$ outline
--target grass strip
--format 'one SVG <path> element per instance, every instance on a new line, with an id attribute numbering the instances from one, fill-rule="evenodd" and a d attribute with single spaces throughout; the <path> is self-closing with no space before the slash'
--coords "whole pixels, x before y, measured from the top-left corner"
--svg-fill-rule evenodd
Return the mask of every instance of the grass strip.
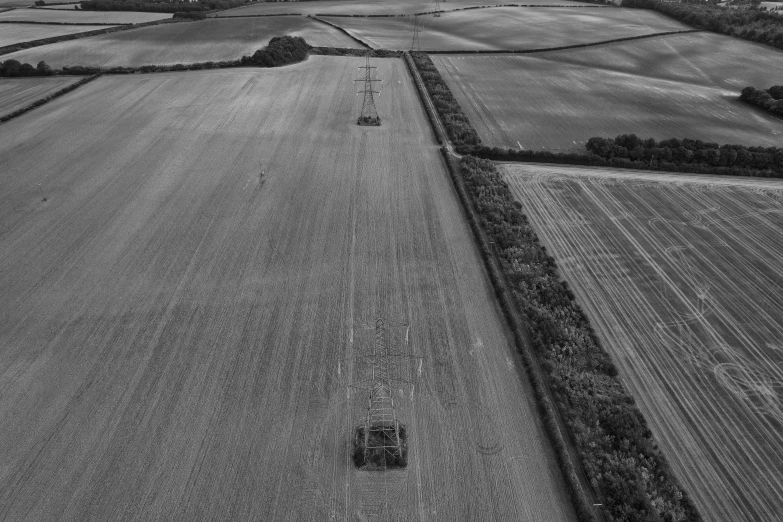
<path id="1" fill-rule="evenodd" d="M 15 111 L 0 117 L 0 123 L 4 123 L 43 105 L 56 98 L 74 90 L 79 87 L 96 79 L 102 75 L 100 74 L 95 74 L 91 76 L 77 81 L 51 94 Z"/>

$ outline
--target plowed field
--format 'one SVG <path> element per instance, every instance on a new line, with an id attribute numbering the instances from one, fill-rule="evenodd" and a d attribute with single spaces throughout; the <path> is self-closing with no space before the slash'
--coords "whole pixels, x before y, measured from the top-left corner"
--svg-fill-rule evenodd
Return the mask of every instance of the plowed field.
<path id="1" fill-rule="evenodd" d="M 108 26 L 70 25 L 45 25 L 17 23 L 5 23 L 0 25 L 0 47 L 9 45 L 58 36 L 78 33 L 97 30 Z M 2 55 L 2 61 L 9 59 L 12 55 Z"/>
<path id="2" fill-rule="evenodd" d="M 78 81 L 80 78 L 65 76 L 56 76 L 58 77 L 36 78 L 4 78 L 0 79 L 0 117 L 23 107 L 59 90 L 71 83 Z"/>
<path id="3" fill-rule="evenodd" d="M 517 165 L 505 167 L 507 178 L 544 243 L 554 256 L 643 412 L 674 469 L 707 520 L 755 521 L 780 520 L 783 482 L 783 277 L 779 268 L 783 255 L 783 181 L 665 174 Z"/>
<path id="4" fill-rule="evenodd" d="M 433 60 L 484 142 L 490 145 L 516 148 L 558 150 L 583 150 L 585 140 L 595 136 L 613 137 L 623 133 L 633 133 L 646 138 L 667 139 L 673 137 L 750 145 L 779 146 L 783 141 L 783 120 L 738 101 L 739 92 L 745 85 L 772 86 L 783 76 L 783 51 L 720 35 L 697 33 L 662 37 L 583 48 L 513 56 L 432 56 Z"/>
<path id="5" fill-rule="evenodd" d="M 245 55 L 250 55 L 267 44 L 272 37 L 282 35 L 303 36 L 309 45 L 353 48 L 362 47 L 349 37 L 328 25 L 303 17 L 246 18 L 175 23 L 122 31 L 79 40 L 67 41 L 11 53 L 6 57 L 29 62 L 43 60 L 53 67 L 78 65 L 91 66 L 121 66 L 162 65 L 238 59 Z"/>
<path id="6" fill-rule="evenodd" d="M 574 8 L 545 8 L 504 7 L 446 13 L 439 17 L 425 16 L 419 17 L 421 50 L 508 50 L 545 48 L 578 44 L 631 36 L 689 29 L 682 24 L 651 11 L 634 9 Z M 413 31 L 411 17 L 381 18 L 336 18 L 326 18 L 377 48 L 394 49 L 411 49 Z"/>
<path id="7" fill-rule="evenodd" d="M 37 9 L 17 9 L 0 14 L 0 20 L 19 21 L 54 22 L 77 24 L 82 23 L 109 23 L 120 24 L 139 23 L 171 18 L 173 14 L 159 13 L 131 12 L 111 11 L 105 12 L 76 10 L 72 8 L 68 10 L 52 10 L 35 8 Z"/>
<path id="8" fill-rule="evenodd" d="M 374 129 L 355 126 L 358 108 L 353 83 L 361 58 L 311 57 L 307 62 L 273 70 L 228 70 L 104 77 L 0 127 L 0 384 L 0 520 L 365 520 L 569 520 L 573 517 L 525 379 L 494 304 L 492 293 L 413 85 L 401 59 L 376 60 L 385 85 L 378 106 L 384 125 Z M 407 425 L 410 451 L 407 470 L 385 473 L 357 472 L 350 461 L 350 438 L 366 407 L 367 392 L 350 386 L 365 377 L 358 362 L 378 317 L 386 319 L 394 343 L 421 357 L 398 368 L 412 383 L 393 387 L 400 420 Z"/>

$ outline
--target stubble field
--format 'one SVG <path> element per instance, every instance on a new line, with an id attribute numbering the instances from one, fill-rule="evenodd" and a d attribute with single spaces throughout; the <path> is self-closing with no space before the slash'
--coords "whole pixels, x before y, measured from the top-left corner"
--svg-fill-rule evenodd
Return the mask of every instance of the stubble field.
<path id="1" fill-rule="evenodd" d="M 779 519 L 783 472 L 783 282 L 779 268 L 783 253 L 783 181 L 558 167 L 505 165 L 506 178 L 542 240 L 553 255 L 650 424 L 661 447 L 706 520 L 754 521 Z"/>
<path id="2" fill-rule="evenodd" d="M 457 52 L 461 50 L 513 50 L 546 48 L 593 42 L 615 38 L 689 29 L 678 22 L 648 10 L 595 8 L 500 7 L 495 8 L 445 13 L 439 17 L 419 16 L 421 50 L 444 50 Z M 335 18 L 326 18 L 376 48 L 395 49 L 411 49 L 413 31 L 411 17 L 381 18 Z"/>
<path id="3" fill-rule="evenodd" d="M 0 14 L 0 21 L 25 21 L 71 23 L 75 24 L 84 23 L 101 23 L 120 24 L 141 23 L 170 18 L 173 14 L 159 13 L 109 11 L 105 12 L 76 10 L 72 8 L 68 10 L 48 10 L 38 8 L 34 9 L 17 9 Z"/>
<path id="4" fill-rule="evenodd" d="M 38 78 L 4 78 L 0 79 L 0 117 L 23 107 L 39 99 L 49 95 L 81 79 L 77 77 L 61 76 L 56 77 Z"/>
<path id="5" fill-rule="evenodd" d="M 361 58 L 311 57 L 307 62 L 273 70 L 229 70 L 104 77 L 0 127 L 0 291 L 4 297 L 0 317 L 0 515 L 0 519 L 327 520 L 540 520 L 563 521 L 573 517 L 526 381 L 504 327 L 418 97 L 402 60 L 377 60 L 384 87 L 378 106 L 384 126 L 364 129 L 353 124 L 358 111 L 353 82 Z M 410 436 L 409 466 L 404 472 L 356 472 L 349 458 L 351 434 L 366 406 L 366 393 L 351 387 L 364 377 L 357 362 L 377 317 L 385 318 L 399 344 L 420 357 L 399 370 L 413 385 L 395 387 L 398 413 Z"/>
<path id="6" fill-rule="evenodd" d="M 120 66 L 165 65 L 238 59 L 266 46 L 272 37 L 286 35 L 304 37 L 309 45 L 320 46 L 357 48 L 362 47 L 345 34 L 327 25 L 304 17 L 245 18 L 174 23 L 116 32 L 85 39 L 66 41 L 16 52 L 6 56 L 22 61 L 45 61 L 52 67 L 72 66 L 76 65 L 105 67 Z"/>
<path id="7" fill-rule="evenodd" d="M 10 45 L 58 36 L 73 34 L 91 31 L 111 26 L 68 25 L 45 25 L 18 23 L 4 23 L 0 25 L 0 47 Z M 2 61 L 8 60 L 10 55 L 2 55 Z"/>
<path id="8" fill-rule="evenodd" d="M 612 137 L 624 133 L 634 133 L 645 138 L 667 139 L 672 137 L 748 145 L 779 146 L 783 138 L 783 120 L 738 101 L 739 92 L 745 85 L 772 86 L 783 73 L 783 51 L 720 35 L 697 33 L 660 37 L 591 47 L 514 56 L 503 55 L 485 56 L 431 56 L 434 62 L 484 142 L 492 146 L 532 149 L 563 150 L 583 150 L 586 140 L 594 136 Z"/>

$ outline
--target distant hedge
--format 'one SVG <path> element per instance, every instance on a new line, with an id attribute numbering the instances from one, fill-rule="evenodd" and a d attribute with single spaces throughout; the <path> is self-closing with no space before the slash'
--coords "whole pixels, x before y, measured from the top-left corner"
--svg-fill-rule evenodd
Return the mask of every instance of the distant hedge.
<path id="1" fill-rule="evenodd" d="M 178 11 L 173 14 L 173 18 L 183 19 L 198 20 L 203 20 L 207 18 L 205 11 Z"/>
<path id="2" fill-rule="evenodd" d="M 441 75 L 427 54 L 422 52 L 411 52 L 410 54 L 421 76 L 425 86 L 438 112 L 449 137 L 453 144 L 459 146 L 469 145 L 473 146 L 481 144 L 481 140 L 457 101 L 454 97 Z"/>
<path id="3" fill-rule="evenodd" d="M 224 10 L 241 6 L 247 4 L 246 0 L 199 0 L 191 2 L 185 1 L 153 1 L 149 0 L 141 1 L 111 0 L 82 0 L 80 3 L 82 10 L 103 11 L 134 11 L 164 13 L 189 12 Z"/>
<path id="4" fill-rule="evenodd" d="M 759 106 L 774 114 L 783 115 L 783 85 L 777 85 L 766 89 L 757 89 L 751 86 L 745 87 L 741 92 L 740 99 L 745 102 Z"/>
<path id="5" fill-rule="evenodd" d="M 772 12 L 755 7 L 729 8 L 703 2 L 671 2 L 655 0 L 622 0 L 620 6 L 625 7 L 651 9 L 695 27 L 704 28 L 714 32 L 725 34 L 769 45 L 783 50 L 783 14 Z"/>
<path id="6" fill-rule="evenodd" d="M 559 275 L 554 258 L 548 255 L 506 183 L 492 162 L 465 155 L 461 167 L 465 186 L 482 227 L 492 242 L 519 311 L 526 317 L 534 350 L 540 360 L 551 389 L 575 441 L 591 483 L 597 491 L 610 520 L 637 522 L 670 521 L 701 521 L 700 514 L 673 474 L 665 458 L 657 446 L 643 416 L 624 387 L 609 355 L 601 346 L 584 312 L 576 302 L 572 291 Z"/>
<path id="7" fill-rule="evenodd" d="M 318 47 L 311 47 L 310 53 L 314 55 L 335 56 L 347 56 L 364 57 L 369 56 L 372 58 L 399 58 L 403 56 L 403 51 L 390 50 L 380 49 L 374 50 L 350 48 Z"/>
<path id="8" fill-rule="evenodd" d="M 0 63 L 0 77 L 21 77 L 44 76 L 51 76 L 55 72 L 43 61 L 39 62 L 35 67 L 28 63 L 22 63 L 14 59 L 10 59 Z"/>

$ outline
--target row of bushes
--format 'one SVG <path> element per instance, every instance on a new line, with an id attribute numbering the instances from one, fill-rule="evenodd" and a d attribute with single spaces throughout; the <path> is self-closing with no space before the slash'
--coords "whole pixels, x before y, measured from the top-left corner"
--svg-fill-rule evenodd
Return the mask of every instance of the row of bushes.
<path id="1" fill-rule="evenodd" d="M 273 37 L 266 48 L 257 51 L 250 57 L 244 56 L 241 61 L 243 65 L 252 65 L 264 67 L 275 67 L 303 61 L 307 58 L 310 47 L 302 37 L 285 36 Z"/>
<path id="2" fill-rule="evenodd" d="M 165 13 L 188 12 L 223 10 L 247 4 L 246 0 L 197 0 L 192 2 L 184 1 L 178 1 L 168 2 L 164 0 L 158 1 L 145 0 L 141 1 L 113 0 L 82 0 L 80 3 L 82 10 L 103 11 L 135 11 Z"/>
<path id="3" fill-rule="evenodd" d="M 312 47 L 309 52 L 314 55 L 335 56 L 345 56 L 364 57 L 369 56 L 372 58 L 399 58 L 403 56 L 403 51 L 399 51 L 382 49 L 374 49 L 370 50 L 366 49 L 346 48 L 322 47 Z"/>
<path id="4" fill-rule="evenodd" d="M 70 34 L 18 43 L 6 46 L 0 47 L 0 55 L 9 54 L 21 50 L 39 46 L 46 45 L 63 41 L 71 40 L 132 29 L 155 25 L 170 23 L 179 23 L 179 21 L 171 19 L 166 19 L 162 20 L 158 20 L 136 24 L 124 24 L 78 33 Z"/>
<path id="5" fill-rule="evenodd" d="M 532 347 L 537 355 L 554 396 L 570 430 L 589 478 L 611 520 L 636 521 L 701 521 L 699 513 L 672 473 L 667 462 L 655 443 L 645 420 L 621 382 L 610 357 L 601 346 L 584 312 L 575 301 L 573 293 L 559 275 L 553 258 L 547 254 L 493 162 L 465 155 L 461 169 L 465 186 L 483 229 L 493 244 L 518 309 L 527 319 Z"/>
<path id="6" fill-rule="evenodd" d="M 783 115 L 783 85 L 777 85 L 765 90 L 763 89 L 757 89 L 751 86 L 745 87 L 741 92 L 740 98 L 741 100 L 761 107 L 775 114 Z"/>
<path id="7" fill-rule="evenodd" d="M 45 76 L 50 76 L 54 73 L 50 66 L 43 61 L 40 61 L 35 67 L 28 63 L 22 63 L 13 59 L 0 62 L 0 77 L 22 77 Z"/>
<path id="8" fill-rule="evenodd" d="M 544 51 L 552 51 L 565 50 L 588 47 L 620 42 L 679 34 L 698 32 L 701 30 L 695 29 L 684 30 L 661 32 L 613 39 L 554 47 L 529 49 L 509 50 L 461 50 L 457 51 L 451 50 L 435 50 L 427 51 L 428 54 L 453 54 L 457 53 L 462 54 L 527 54 L 538 53 Z"/>
<path id="9" fill-rule="evenodd" d="M 13 112 L 0 117 L 0 123 L 3 123 L 19 116 L 42 105 L 79 87 L 95 79 L 101 75 L 96 73 L 95 75 L 82 79 L 63 88 L 58 91 L 36 101 L 24 107 Z"/>
<path id="10" fill-rule="evenodd" d="M 706 3 L 691 3 L 669 2 L 654 0 L 622 0 L 621 7 L 627 7 L 652 9 L 689 25 L 707 29 L 711 31 L 738 37 L 783 49 L 783 14 L 756 8 L 744 8 L 740 9 L 726 8 Z"/>
<path id="11" fill-rule="evenodd" d="M 455 145 L 481 145 L 481 140 L 457 101 L 427 54 L 422 52 L 411 52 L 410 54 L 421 76 L 425 86 L 436 108 L 450 140 Z"/>

